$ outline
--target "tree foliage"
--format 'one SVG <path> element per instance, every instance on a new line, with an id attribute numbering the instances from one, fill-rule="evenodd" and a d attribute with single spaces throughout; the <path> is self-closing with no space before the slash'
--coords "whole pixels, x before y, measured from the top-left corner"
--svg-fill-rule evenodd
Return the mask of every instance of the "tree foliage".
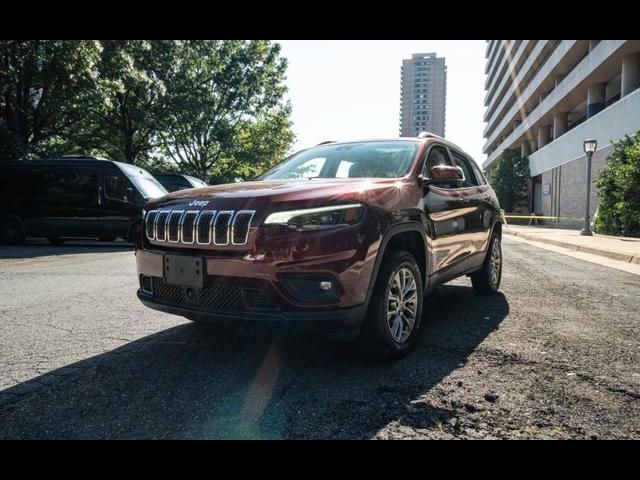
<path id="1" fill-rule="evenodd" d="M 530 175 L 528 157 L 522 157 L 519 151 L 512 149 L 505 149 L 497 159 L 497 167 L 491 174 L 490 179 L 490 183 L 496 193 L 502 209 L 508 212 L 513 212 L 516 208 L 528 207 L 529 197 L 529 183 Z"/>
<path id="2" fill-rule="evenodd" d="M 158 77 L 158 71 L 168 67 L 167 51 L 171 42 L 161 41 L 144 41 L 109 40 L 100 42 L 101 49 L 96 87 L 96 100 L 88 111 L 87 123 L 72 134 L 78 149 L 84 152 L 89 152 L 135 164 L 138 160 L 145 161 L 155 146 L 157 127 L 156 118 L 159 112 L 159 100 L 165 94 L 164 84 Z"/>
<path id="3" fill-rule="evenodd" d="M 595 220 L 597 230 L 608 234 L 640 237 L 640 132 L 631 137 L 627 136 L 614 144 L 614 152 L 607 158 L 605 167 L 600 171 L 594 182 L 598 189 L 597 194 L 599 198 L 598 213 Z"/>
<path id="4" fill-rule="evenodd" d="M 12 157 L 27 156 L 43 156 L 63 153 L 68 133 L 86 118 L 86 106 L 92 102 L 97 76 L 96 66 L 99 55 L 99 42 L 90 41 L 30 40 L 26 41 L 2 40 L 0 44 L 0 140 L 2 144 L 0 151 Z"/>
<path id="5" fill-rule="evenodd" d="M 291 130 L 289 102 L 284 100 L 286 60 L 280 56 L 280 45 L 267 41 L 151 41 L 138 40 L 68 41 L 27 41 L 8 40 L 0 42 L 0 159 L 50 156 L 73 153 L 94 154 L 163 171 L 178 171 L 221 182 L 251 177 L 283 158 L 294 138 Z"/>
<path id="6" fill-rule="evenodd" d="M 279 56 L 280 46 L 267 41 L 182 41 L 176 43 L 175 64 L 163 76 L 167 94 L 163 112 L 159 117 L 160 124 L 159 133 L 163 152 L 178 164 L 183 171 L 201 177 L 213 177 L 219 180 L 231 180 L 235 177 L 247 178 L 281 158 L 293 140 L 289 122 L 290 106 L 283 99 L 286 89 L 285 84 L 286 60 Z"/>

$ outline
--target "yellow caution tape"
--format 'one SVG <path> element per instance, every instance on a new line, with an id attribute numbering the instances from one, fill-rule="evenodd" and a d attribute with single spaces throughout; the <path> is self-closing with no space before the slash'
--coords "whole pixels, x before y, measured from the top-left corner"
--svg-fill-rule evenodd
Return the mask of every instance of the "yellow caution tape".
<path id="1" fill-rule="evenodd" d="M 527 215 L 515 215 L 505 214 L 504 217 L 506 218 L 510 218 L 531 219 L 549 219 L 556 220 L 560 219 L 560 217 L 554 216 L 549 216 Z"/>

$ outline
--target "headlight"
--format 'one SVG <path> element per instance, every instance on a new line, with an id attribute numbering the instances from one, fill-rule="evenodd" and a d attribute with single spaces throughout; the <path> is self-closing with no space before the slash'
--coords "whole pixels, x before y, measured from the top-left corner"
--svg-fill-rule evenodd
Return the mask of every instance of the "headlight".
<path id="1" fill-rule="evenodd" d="M 270 214 L 264 221 L 264 225 L 287 225 L 291 228 L 299 230 L 309 230 L 338 227 L 357 223 L 362 216 L 363 208 L 362 204 L 351 204 L 347 205 L 339 205 L 287 211 L 277 212 Z"/>

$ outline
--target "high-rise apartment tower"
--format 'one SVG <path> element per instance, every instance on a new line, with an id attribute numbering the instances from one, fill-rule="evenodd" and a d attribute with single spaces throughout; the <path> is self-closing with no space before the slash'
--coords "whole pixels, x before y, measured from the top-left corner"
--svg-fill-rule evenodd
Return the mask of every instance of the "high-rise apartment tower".
<path id="1" fill-rule="evenodd" d="M 412 59 L 404 59 L 401 70 L 400 136 L 415 136 L 422 131 L 428 131 L 444 137 L 445 131 L 446 97 L 446 75 L 447 71 L 444 58 L 437 58 L 435 53 L 417 53 L 412 55 Z"/>

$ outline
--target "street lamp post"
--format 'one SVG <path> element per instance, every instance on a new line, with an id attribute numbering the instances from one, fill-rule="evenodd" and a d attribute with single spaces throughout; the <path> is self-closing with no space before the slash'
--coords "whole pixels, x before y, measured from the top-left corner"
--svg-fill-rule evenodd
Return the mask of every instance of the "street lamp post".
<path id="1" fill-rule="evenodd" d="M 583 147 L 587 156 L 586 169 L 586 196 L 585 207 L 584 226 L 580 235 L 591 236 L 592 232 L 590 226 L 590 198 L 591 176 L 591 170 L 592 156 L 597 147 L 597 141 L 594 139 L 584 140 Z"/>

